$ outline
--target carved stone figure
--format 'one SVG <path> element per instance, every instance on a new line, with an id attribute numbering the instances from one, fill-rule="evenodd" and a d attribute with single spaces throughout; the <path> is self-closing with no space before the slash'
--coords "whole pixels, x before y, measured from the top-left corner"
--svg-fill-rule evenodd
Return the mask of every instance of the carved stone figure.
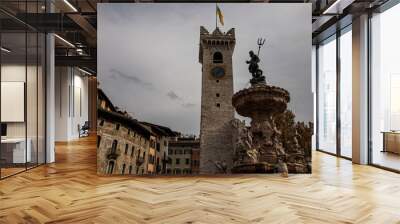
<path id="1" fill-rule="evenodd" d="M 235 119 L 231 122 L 234 129 L 233 136 L 233 143 L 234 147 L 233 156 L 233 160 L 234 165 L 239 165 L 244 163 L 253 162 L 253 163 L 257 162 L 258 158 L 258 153 L 253 146 L 253 138 L 251 132 L 250 132 L 248 127 L 245 126 L 245 122 L 243 120 L 243 122 L 237 119 Z"/>
<path id="2" fill-rule="evenodd" d="M 287 164 L 280 159 L 278 159 L 278 172 L 280 172 L 283 177 L 288 177 L 288 173 L 289 173 L 288 169 Z"/>
<path id="3" fill-rule="evenodd" d="M 303 123 L 305 122 L 294 122 L 295 115 L 291 111 L 287 110 L 281 114 L 276 117 L 276 122 L 278 127 L 282 132 L 281 139 L 285 149 L 286 149 L 287 163 L 288 168 L 289 172 L 303 173 L 307 173 L 311 172 L 311 148 L 312 126 L 311 121 L 308 126 Z"/>
<path id="4" fill-rule="evenodd" d="M 311 143 L 313 132 L 313 123 L 309 121 L 307 125 L 303 122 L 299 122 L 296 124 L 296 128 L 298 135 L 298 140 L 300 147 L 304 150 L 304 154 L 307 165 L 307 172 L 311 172 L 311 153 L 312 141 Z"/>

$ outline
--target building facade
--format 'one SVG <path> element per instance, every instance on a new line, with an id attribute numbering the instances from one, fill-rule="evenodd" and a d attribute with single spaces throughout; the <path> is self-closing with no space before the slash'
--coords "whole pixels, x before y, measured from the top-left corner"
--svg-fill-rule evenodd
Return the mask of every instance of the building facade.
<path id="1" fill-rule="evenodd" d="M 98 173 L 103 174 L 133 174 L 137 175 L 146 174 L 165 174 L 167 168 L 169 139 L 174 137 L 179 134 L 166 127 L 146 122 L 140 122 L 130 116 L 128 113 L 119 111 L 117 109 L 102 90 L 98 88 L 98 105 L 97 144 L 98 154 L 97 158 L 98 169 Z"/>
<path id="2" fill-rule="evenodd" d="M 174 175 L 197 174 L 199 174 L 200 154 L 200 142 L 198 138 L 190 137 L 188 138 L 177 138 L 169 142 L 168 156 L 169 156 L 167 168 L 167 174 Z"/>
<path id="3" fill-rule="evenodd" d="M 103 89 L 98 88 L 97 91 L 97 108 L 100 108 L 107 111 L 117 111 L 115 107 L 111 101 L 107 96 L 102 90 Z"/>
<path id="4" fill-rule="evenodd" d="M 98 109 L 97 142 L 97 159 L 98 173 L 105 175 L 118 174 L 122 175 L 127 174 L 154 174 L 153 162 L 154 150 L 151 145 L 155 138 L 150 131 L 140 125 L 139 123 L 132 119 L 116 112 L 115 112 Z"/>
<path id="5" fill-rule="evenodd" d="M 169 143 L 170 139 L 174 139 L 178 134 L 167 127 L 146 122 L 141 122 L 141 124 L 154 134 L 154 139 L 151 139 L 151 154 L 152 158 L 151 163 L 156 174 L 164 174 L 166 173 L 168 158 L 168 151 Z"/>
<path id="6" fill-rule="evenodd" d="M 191 153 L 191 174 L 199 174 L 200 172 L 200 146 L 199 142 L 198 142 L 195 147 L 192 148 Z"/>

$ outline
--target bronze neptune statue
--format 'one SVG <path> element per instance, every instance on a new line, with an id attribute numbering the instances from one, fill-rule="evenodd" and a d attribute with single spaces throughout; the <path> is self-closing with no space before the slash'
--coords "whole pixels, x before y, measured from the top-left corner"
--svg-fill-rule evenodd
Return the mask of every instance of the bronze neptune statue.
<path id="1" fill-rule="evenodd" d="M 263 45 L 264 45 L 265 41 L 265 39 L 263 39 L 259 38 L 257 42 L 258 46 L 259 46 L 257 55 L 252 51 L 249 52 L 250 60 L 246 61 L 247 64 L 249 64 L 249 71 L 252 75 L 252 80 L 251 78 L 250 82 L 252 85 L 259 84 L 264 84 L 266 83 L 265 78 L 265 76 L 263 76 L 263 72 L 259 67 L 258 63 L 260 62 L 259 55 L 260 50 Z"/>

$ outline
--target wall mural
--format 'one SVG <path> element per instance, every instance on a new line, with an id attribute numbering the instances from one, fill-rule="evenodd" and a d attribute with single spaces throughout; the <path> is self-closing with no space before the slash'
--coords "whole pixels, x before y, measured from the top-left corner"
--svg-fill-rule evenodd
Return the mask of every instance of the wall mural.
<path id="1" fill-rule="evenodd" d="M 106 31 L 109 25 L 139 20 L 145 24 L 137 24 L 131 34 L 133 46 L 131 50 L 117 47 L 119 52 L 134 56 L 136 60 L 115 59 L 105 54 L 99 53 L 98 124 L 98 174 L 103 175 L 195 175 L 257 173 L 279 173 L 284 177 L 297 173 L 311 173 L 311 153 L 313 130 L 312 116 L 313 100 L 311 89 L 311 57 L 303 57 L 302 53 L 311 55 L 311 37 L 307 33 L 311 26 L 305 15 L 302 28 L 294 32 L 304 35 L 291 40 L 286 28 L 276 28 L 273 23 L 265 22 L 266 30 L 260 25 L 238 21 L 229 22 L 234 28 L 225 29 L 224 13 L 237 10 L 237 4 L 191 4 L 191 8 L 197 8 L 199 13 L 215 8 L 215 27 L 210 31 L 200 24 L 196 49 L 189 45 L 195 43 L 194 35 L 183 36 L 176 32 L 178 28 L 168 26 L 187 16 L 181 31 L 192 30 L 201 20 L 180 4 L 167 4 L 157 5 L 135 4 L 128 9 L 106 4 L 99 9 L 100 21 L 100 49 L 109 52 L 109 41 L 128 41 L 111 38 Z M 311 8 L 290 6 L 261 4 L 266 13 L 262 13 L 249 4 L 248 10 L 256 15 L 279 17 L 266 12 L 270 10 L 283 12 L 288 11 L 307 14 Z M 155 25 L 157 20 L 148 16 L 155 11 L 163 19 L 166 29 Z M 192 79 L 182 83 L 181 73 L 198 75 L 197 83 Z M 167 41 L 151 42 L 153 38 L 147 35 L 153 33 L 158 38 L 162 33 Z M 148 11 L 139 17 L 134 17 L 136 10 Z M 142 47 L 136 40 L 140 40 L 143 46 L 150 42 L 154 45 L 150 48 Z M 178 11 L 179 16 L 168 19 L 174 10 Z M 296 45 L 294 40 L 302 40 L 303 45 Z M 166 88 L 177 87 L 164 94 Z M 197 58 L 201 67 L 193 63 Z M 113 14 L 122 11 L 118 18 Z M 174 43 L 182 46 L 171 47 Z M 171 37 L 181 41 L 172 41 Z M 195 103 L 189 102 L 190 97 Z"/>

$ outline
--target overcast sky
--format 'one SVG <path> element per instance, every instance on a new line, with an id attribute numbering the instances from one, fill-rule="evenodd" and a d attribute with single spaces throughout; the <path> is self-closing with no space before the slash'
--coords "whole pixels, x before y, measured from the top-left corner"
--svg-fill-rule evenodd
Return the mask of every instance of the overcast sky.
<path id="1" fill-rule="evenodd" d="M 215 4 L 106 4 L 98 4 L 98 77 L 100 86 L 116 106 L 128 111 L 137 119 L 167 126 L 182 133 L 198 135 L 200 123 L 201 83 L 201 65 L 198 61 L 199 35 L 200 25 L 212 32 L 215 28 Z M 233 57 L 234 92 L 249 86 L 250 75 L 247 68 L 248 50 L 257 50 L 257 37 L 265 37 L 267 40 L 260 54 L 261 61 L 260 65 L 266 75 L 267 82 L 287 89 L 291 95 L 290 109 L 294 111 L 298 121 L 313 121 L 313 102 L 311 88 L 311 4 L 283 4 L 245 3 L 243 4 L 218 4 L 224 15 L 225 24 L 221 29 L 224 33 L 233 27 L 236 33 L 236 45 Z"/>

